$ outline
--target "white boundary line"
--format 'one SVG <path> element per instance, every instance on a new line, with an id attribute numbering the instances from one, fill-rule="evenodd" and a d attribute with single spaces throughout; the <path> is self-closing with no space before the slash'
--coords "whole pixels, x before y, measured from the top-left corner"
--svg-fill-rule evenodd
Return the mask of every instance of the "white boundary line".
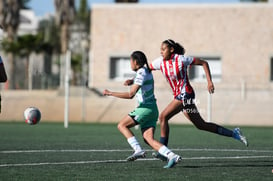
<path id="1" fill-rule="evenodd" d="M 132 152 L 132 150 L 124 149 L 114 149 L 110 150 L 98 149 L 85 149 L 87 150 L 79 149 L 61 149 L 59 150 L 12 150 L 0 151 L 0 154 L 7 154 L 26 153 L 36 153 L 55 152 Z M 193 149 L 189 148 L 191 149 L 172 149 L 170 150 L 177 151 L 184 151 L 184 152 L 189 151 L 202 152 L 200 151 L 215 152 L 243 152 L 262 153 L 273 153 L 273 150 L 256 150 L 238 149 L 198 149 Z M 151 150 L 144 150 L 147 151 L 155 151 L 150 149 Z"/>
<path id="2" fill-rule="evenodd" d="M 31 166 L 56 165 L 61 165 L 82 164 L 87 164 L 108 163 L 119 163 L 128 162 L 125 160 L 99 160 L 95 161 L 85 161 L 63 162 L 51 162 L 29 163 L 24 163 L 4 164 L 0 164 L 0 168 L 3 167 L 10 167 Z M 79 149 L 80 150 L 74 149 L 70 149 L 66 150 L 14 150 L 0 151 L 0 154 L 10 154 L 31 153 L 43 153 L 50 152 L 54 153 L 63 152 L 132 152 L 132 150 L 122 149 L 102 150 L 104 149 L 85 149 L 87 150 Z M 178 151 L 182 151 L 187 152 L 185 151 L 205 152 L 203 151 L 212 152 L 238 152 L 259 153 L 273 153 L 273 150 L 256 150 L 236 149 L 173 149 L 171 150 Z M 273 158 L 273 155 L 259 155 L 257 156 L 231 156 L 221 157 L 223 156 L 215 157 L 183 157 L 184 160 L 206 160 L 227 159 L 248 159 L 269 158 Z M 148 159 L 141 159 L 137 161 L 153 161 L 158 159 L 150 158 L 146 158 Z M 152 150 L 145 150 L 148 151 L 154 151 Z"/>
<path id="3" fill-rule="evenodd" d="M 53 165 L 63 165 L 82 164 L 89 164 L 108 163 L 124 163 L 129 161 L 123 160 L 98 160 L 96 161 L 83 161 L 65 162 L 50 162 L 32 163 L 24 163 L 6 164 L 0 164 L 0 168 L 3 167 L 13 167 L 30 166 L 34 166 Z M 187 160 L 209 160 L 226 159 L 244 159 L 263 158 L 273 158 L 273 156 L 233 156 L 229 157 L 187 157 L 182 159 Z M 158 161 L 158 159 L 152 158 L 148 158 L 146 159 L 140 159 L 136 161 Z"/>

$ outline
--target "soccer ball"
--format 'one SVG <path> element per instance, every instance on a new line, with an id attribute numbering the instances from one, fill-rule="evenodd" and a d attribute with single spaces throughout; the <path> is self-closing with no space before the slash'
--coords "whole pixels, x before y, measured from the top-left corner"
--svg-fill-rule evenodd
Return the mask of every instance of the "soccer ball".
<path id="1" fill-rule="evenodd" d="M 29 108 L 25 109 L 24 114 L 25 121 L 27 124 L 34 125 L 38 123 L 39 123 L 39 122 L 41 118 L 41 113 L 39 109 L 35 107 L 27 107 Z"/>

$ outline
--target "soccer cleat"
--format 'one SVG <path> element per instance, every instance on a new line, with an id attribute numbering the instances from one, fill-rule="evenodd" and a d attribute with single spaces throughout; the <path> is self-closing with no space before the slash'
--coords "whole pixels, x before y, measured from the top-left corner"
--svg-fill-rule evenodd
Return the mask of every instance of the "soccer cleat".
<path id="1" fill-rule="evenodd" d="M 177 155 L 174 155 L 171 159 L 170 158 L 167 164 L 168 165 L 166 165 L 162 168 L 171 168 L 175 166 L 176 164 L 182 160 L 181 156 Z"/>
<path id="2" fill-rule="evenodd" d="M 242 133 L 240 129 L 241 128 L 235 128 L 233 131 L 233 138 L 234 138 L 245 144 L 247 147 L 248 145 L 248 143 L 246 137 L 242 135 Z"/>
<path id="3" fill-rule="evenodd" d="M 126 160 L 129 161 L 134 161 L 139 158 L 145 158 L 145 151 L 141 150 L 143 151 L 137 152 L 136 152 L 132 155 L 127 158 Z"/>
<path id="4" fill-rule="evenodd" d="M 162 161 L 166 162 L 168 160 L 167 157 L 166 157 L 161 154 L 157 152 L 156 152 L 152 153 L 152 155 L 153 157 L 161 160 Z"/>

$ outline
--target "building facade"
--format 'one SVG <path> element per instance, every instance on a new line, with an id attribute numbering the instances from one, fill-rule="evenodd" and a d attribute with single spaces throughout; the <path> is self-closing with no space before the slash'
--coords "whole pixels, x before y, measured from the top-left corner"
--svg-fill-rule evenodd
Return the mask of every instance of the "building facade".
<path id="1" fill-rule="evenodd" d="M 271 23 L 273 16 L 273 4 L 248 4 L 220 5 L 216 4 L 202 5 L 187 4 L 171 5 L 94 5 L 92 11 L 92 26 L 91 34 L 92 38 L 91 45 L 92 57 L 90 65 L 90 82 L 95 87 L 101 87 L 106 84 L 116 86 L 115 77 L 117 82 L 122 76 L 115 76 L 113 70 L 116 59 L 123 59 L 128 58 L 131 52 L 135 50 L 141 50 L 145 52 L 150 62 L 160 55 L 160 45 L 162 41 L 169 38 L 173 39 L 181 44 L 186 48 L 186 55 L 202 57 L 212 62 L 212 70 L 218 85 L 229 88 L 239 86 L 241 81 L 245 81 L 250 88 L 272 88 L 272 75 L 273 41 L 273 24 Z M 194 72 L 197 79 L 202 79 L 202 75 L 198 75 L 198 70 Z M 118 65 L 114 68 L 118 69 Z"/>
<path id="2" fill-rule="evenodd" d="M 170 38 L 184 46 L 187 55 L 205 58 L 209 62 L 216 91 L 213 97 L 213 119 L 221 120 L 225 123 L 237 123 L 238 119 L 253 122 L 261 117 L 269 123 L 273 121 L 270 117 L 273 106 L 272 94 L 273 82 L 273 3 L 260 3 L 256 4 L 173 4 L 169 5 L 163 4 L 118 4 L 113 5 L 97 4 L 92 6 L 91 47 L 91 55 L 89 69 L 89 86 L 100 89 L 109 88 L 117 90 L 128 90 L 122 87 L 122 82 L 126 79 L 132 77 L 133 73 L 130 69 L 129 57 L 132 51 L 137 50 L 144 51 L 150 62 L 159 56 L 161 42 Z M 192 84 L 196 91 L 197 98 L 200 103 L 199 108 L 204 111 L 203 116 L 207 118 L 208 110 L 208 99 L 206 87 L 206 80 L 202 68 L 195 68 L 189 72 L 192 80 Z M 165 92 L 171 93 L 165 80 L 159 71 L 154 73 L 156 90 L 160 111 L 164 108 L 172 97 L 166 99 Z"/>

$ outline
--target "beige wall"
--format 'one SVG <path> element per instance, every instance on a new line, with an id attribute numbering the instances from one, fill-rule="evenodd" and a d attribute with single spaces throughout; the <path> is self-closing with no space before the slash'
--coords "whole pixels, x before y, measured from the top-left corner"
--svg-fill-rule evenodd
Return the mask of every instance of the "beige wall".
<path id="1" fill-rule="evenodd" d="M 239 88 L 241 80 L 245 80 L 249 88 L 272 89 L 272 84 L 269 80 L 270 74 L 270 60 L 273 56 L 273 4 L 233 4 L 225 5 L 221 4 L 197 5 L 193 4 L 159 5 L 155 4 L 151 5 L 98 5 L 92 6 L 91 49 L 92 53 L 90 79 L 90 84 L 96 87 L 102 88 L 106 85 L 109 87 L 118 85 L 116 82 L 109 80 L 109 57 L 112 55 L 129 55 L 134 50 L 143 50 L 146 54 L 150 61 L 159 56 L 159 50 L 161 42 L 167 38 L 171 38 L 182 44 L 186 49 L 186 54 L 194 56 L 220 56 L 222 61 L 222 79 L 221 83 L 217 83 L 217 87 L 222 88 Z M 167 84 L 160 74 L 156 73 L 156 83 L 159 88 Z"/>
<path id="2" fill-rule="evenodd" d="M 143 50 L 150 61 L 159 56 L 160 45 L 163 40 L 171 38 L 182 44 L 186 49 L 187 55 L 196 56 L 220 56 L 222 63 L 222 82 L 215 82 L 216 91 L 212 98 L 212 121 L 221 124 L 244 125 L 273 125 L 273 83 L 269 81 L 270 73 L 270 60 L 273 56 L 273 4 L 262 4 L 257 4 L 176 4 L 168 5 L 148 4 L 127 5 L 122 4 L 108 5 L 92 5 L 91 49 L 90 72 L 90 85 L 100 89 L 108 88 L 116 90 L 128 90 L 122 86 L 122 82 L 113 81 L 109 79 L 109 57 L 115 55 L 128 55 L 135 50 Z M 172 98 L 171 92 L 165 80 L 160 72 L 154 72 L 155 79 L 156 95 L 160 111 L 162 111 Z M 195 90 L 199 109 L 203 117 L 207 119 L 208 96 L 205 83 L 191 82 Z M 177 115 L 170 121 L 180 123 L 190 123 L 181 115 Z M 115 113 L 121 110 L 110 106 L 108 114 L 112 115 L 111 119 L 115 118 Z M 121 108 L 126 112 L 128 103 L 133 101 L 128 100 Z"/>
<path id="3" fill-rule="evenodd" d="M 212 121 L 218 124 L 225 125 L 236 125 L 273 126 L 272 116 L 273 117 L 272 105 L 273 101 L 273 93 L 266 91 L 248 91 L 245 99 L 243 99 L 238 91 L 234 90 L 217 90 L 215 94 L 212 97 Z M 24 123 L 23 113 L 26 108 L 32 106 L 38 107 L 42 114 L 41 124 L 45 122 L 64 122 L 64 105 L 65 99 L 63 91 L 44 91 L 4 90 L 1 91 L 2 99 L 2 111 L 0 115 L 0 121 L 18 121 Z M 122 119 L 127 114 L 134 109 L 136 102 L 133 100 L 127 100 L 110 97 L 100 97 L 86 89 L 84 105 L 81 96 L 81 88 L 70 87 L 69 110 L 69 122 L 103 123 L 108 122 L 112 122 L 116 123 Z M 198 109 L 203 118 L 207 120 L 207 93 L 205 88 L 196 90 L 196 96 Z M 162 111 L 164 108 L 172 98 L 172 96 L 169 90 L 162 90 L 156 89 L 155 95 L 156 93 L 159 110 Z M 178 114 L 170 120 L 170 124 L 174 123 L 191 124 L 182 114 Z M 84 120 L 82 120 L 82 111 L 85 110 Z"/>

